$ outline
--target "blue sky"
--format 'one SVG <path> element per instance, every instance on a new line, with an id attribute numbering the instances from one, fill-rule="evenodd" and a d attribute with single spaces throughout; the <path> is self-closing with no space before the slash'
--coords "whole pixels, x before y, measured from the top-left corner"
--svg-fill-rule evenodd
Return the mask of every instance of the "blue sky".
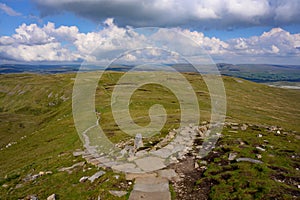
<path id="1" fill-rule="evenodd" d="M 84 1 L 78 0 L 13 0 L 0 1 L 0 58 L 2 63 L 11 62 L 25 62 L 50 61 L 68 62 L 87 59 L 87 41 L 96 40 L 102 40 L 105 34 L 109 34 L 104 42 L 115 40 L 112 36 L 125 30 L 143 27 L 175 28 L 196 40 L 212 57 L 216 62 L 249 63 L 299 64 L 300 46 L 300 1 L 296 0 L 215 0 L 208 1 L 200 0 L 190 0 L 184 1 L 176 0 L 162 1 L 156 0 L 152 1 L 142 0 L 117 0 L 113 1 L 105 0 L 88 0 Z M 42 53 L 57 51 L 57 55 L 47 56 Z M 119 41 L 125 39 L 118 36 Z M 20 54 L 25 51 L 27 56 Z"/>

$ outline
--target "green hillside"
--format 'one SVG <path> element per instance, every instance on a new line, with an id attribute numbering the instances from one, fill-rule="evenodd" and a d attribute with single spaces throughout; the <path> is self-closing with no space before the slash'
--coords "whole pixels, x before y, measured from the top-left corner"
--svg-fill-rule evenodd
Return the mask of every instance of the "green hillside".
<path id="1" fill-rule="evenodd" d="M 108 170 L 106 174 L 93 183 L 79 183 L 79 179 L 84 176 L 91 175 L 98 170 L 94 167 L 87 164 L 77 168 L 71 173 L 57 171 L 63 167 L 67 167 L 84 160 L 78 157 L 74 157 L 72 153 L 77 149 L 83 149 L 82 144 L 75 129 L 72 117 L 72 90 L 75 74 L 59 74 L 51 75 L 29 74 L 0 75 L 0 199 L 12 199 L 25 198 L 29 195 L 35 194 L 41 199 L 45 199 L 53 193 L 57 193 L 60 199 L 96 199 L 100 195 L 102 199 L 115 199 L 107 190 L 118 190 L 122 188 L 130 191 L 131 187 L 121 174 L 116 174 Z M 223 77 L 227 96 L 227 114 L 226 121 L 259 125 L 278 126 L 291 133 L 296 134 L 299 138 L 300 124 L 300 91 L 270 87 L 241 79 L 229 77 Z M 136 123 L 143 125 L 149 123 L 148 110 L 153 104 L 158 103 L 164 105 L 168 112 L 168 120 L 161 133 L 166 134 L 169 130 L 177 127 L 180 116 L 178 101 L 170 91 L 160 85 L 150 84 L 142 87 L 134 93 L 130 106 L 131 115 Z M 107 72 L 100 81 L 96 97 L 96 110 L 102 114 L 100 123 L 108 137 L 115 143 L 130 137 L 120 131 L 113 120 L 110 107 L 110 98 L 113 86 L 121 76 L 122 72 Z M 205 84 L 201 77 L 192 73 L 184 74 L 193 86 L 198 98 L 201 111 L 201 121 L 208 121 L 210 117 L 210 98 Z M 44 175 L 35 180 L 25 181 L 26 177 L 46 171 L 52 171 L 48 175 Z M 298 138 L 291 147 L 298 157 L 298 168 L 299 166 L 299 152 L 297 148 Z M 280 140 L 273 144 L 280 146 Z M 211 196 L 217 195 L 213 189 Z M 116 179 L 114 175 L 120 175 L 120 178 Z M 285 167 L 289 170 L 289 166 Z"/>

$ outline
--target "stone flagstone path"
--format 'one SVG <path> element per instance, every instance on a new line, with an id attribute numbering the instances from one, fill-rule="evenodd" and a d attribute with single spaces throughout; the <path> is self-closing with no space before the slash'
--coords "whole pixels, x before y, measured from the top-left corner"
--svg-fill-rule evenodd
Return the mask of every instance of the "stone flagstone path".
<path id="1" fill-rule="evenodd" d="M 193 150 L 193 144 L 196 139 L 204 139 L 209 135 L 210 131 L 208 129 L 210 124 L 204 124 L 201 126 L 189 126 L 175 131 L 171 131 L 167 137 L 156 146 L 155 150 L 151 149 L 138 151 L 131 146 L 126 146 L 121 152 L 121 159 L 112 158 L 106 155 L 99 155 L 94 151 L 90 151 L 86 150 L 82 152 L 74 152 L 74 156 L 81 156 L 87 160 L 87 162 L 99 167 L 107 168 L 111 168 L 113 171 L 125 173 L 127 178 L 131 180 L 136 180 L 133 189 L 128 200 L 171 200 L 171 195 L 169 189 L 169 180 L 173 179 L 178 177 L 175 171 L 170 169 L 165 169 L 169 164 L 176 163 L 185 158 L 186 154 Z M 213 148 L 214 144 L 210 143 L 209 145 L 203 147 L 203 149 Z M 96 147 L 89 147 L 92 149 Z M 168 141 L 164 140 L 168 138 Z"/>

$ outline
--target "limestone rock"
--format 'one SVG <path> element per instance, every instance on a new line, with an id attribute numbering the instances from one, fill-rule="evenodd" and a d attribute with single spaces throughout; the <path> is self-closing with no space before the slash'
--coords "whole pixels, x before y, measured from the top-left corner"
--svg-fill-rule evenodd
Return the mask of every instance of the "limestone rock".
<path id="1" fill-rule="evenodd" d="M 67 171 L 69 174 L 72 173 L 73 169 L 75 169 L 77 167 L 81 167 L 86 163 L 84 162 L 81 162 L 73 164 L 71 167 L 64 167 L 59 169 L 58 171 L 65 172 L 63 171 Z"/>
<path id="2" fill-rule="evenodd" d="M 97 179 L 106 173 L 106 172 L 101 170 L 101 171 L 95 173 L 95 174 L 88 178 L 89 182 L 90 180 L 92 184 L 96 179 Z"/>
<path id="3" fill-rule="evenodd" d="M 237 154 L 238 153 L 230 153 L 228 159 L 230 161 L 234 160 L 236 158 Z"/>
<path id="4" fill-rule="evenodd" d="M 239 162 L 244 161 L 253 163 L 258 164 L 262 164 L 263 162 L 259 160 L 257 160 L 250 158 L 237 158 L 236 161 Z"/>
<path id="5" fill-rule="evenodd" d="M 144 145 L 142 139 L 142 135 L 140 134 L 138 134 L 135 136 L 134 145 L 135 150 L 139 149 L 140 147 L 144 147 Z"/>
<path id="6" fill-rule="evenodd" d="M 179 179 L 177 178 L 179 178 L 177 173 L 176 173 L 174 169 L 164 169 L 166 170 L 162 170 L 158 171 L 158 175 L 163 178 L 165 178 L 169 180 L 173 180 L 174 181 Z"/>
<path id="7" fill-rule="evenodd" d="M 142 178 L 151 177 L 155 177 L 158 175 L 155 173 L 126 173 L 125 175 L 125 179 L 128 180 L 133 180 L 137 178 Z"/>
<path id="8" fill-rule="evenodd" d="M 108 192 L 114 196 L 121 197 L 127 194 L 127 192 L 125 191 L 119 191 L 111 190 Z"/>
<path id="9" fill-rule="evenodd" d="M 160 158 L 156 157 L 147 157 L 143 158 L 135 160 L 135 162 L 139 168 L 146 172 L 154 171 L 166 167 L 164 163 L 164 160 Z"/>
<path id="10" fill-rule="evenodd" d="M 84 176 L 80 178 L 79 182 L 81 182 L 81 183 L 86 181 L 89 177 L 90 176 Z"/>
<path id="11" fill-rule="evenodd" d="M 255 148 L 261 151 L 265 151 L 267 150 L 261 147 L 258 146 Z"/>
<path id="12" fill-rule="evenodd" d="M 56 200 L 56 194 L 53 194 L 49 196 L 48 195 L 47 200 Z"/>
<path id="13" fill-rule="evenodd" d="M 244 124 L 239 128 L 243 131 L 245 131 L 248 127 L 248 125 Z"/>

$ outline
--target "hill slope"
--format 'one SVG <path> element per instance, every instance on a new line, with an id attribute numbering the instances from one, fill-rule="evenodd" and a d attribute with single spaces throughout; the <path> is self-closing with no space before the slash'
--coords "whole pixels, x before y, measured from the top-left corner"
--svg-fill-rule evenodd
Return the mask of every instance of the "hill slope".
<path id="1" fill-rule="evenodd" d="M 83 169 L 77 169 L 71 174 L 57 171 L 59 168 L 68 166 L 83 160 L 79 158 L 74 158 L 72 152 L 76 149 L 83 147 L 74 127 L 71 106 L 72 90 L 75 74 L 38 75 L 34 74 L 12 74 L 8 75 L 0 75 L 0 185 L 6 186 L 0 188 L 0 198 L 7 199 L 25 198 L 28 194 L 37 194 L 42 200 L 53 193 L 58 193 L 62 199 L 82 199 L 95 198 L 100 194 L 102 199 L 114 199 L 107 191 L 108 189 L 117 190 L 121 182 L 127 190 L 129 187 L 121 174 L 119 179 L 113 178 L 114 173 L 110 172 L 98 180 L 97 184 L 88 183 L 82 184 L 77 181 L 83 176 L 93 174 L 97 169 L 86 164 Z M 280 126 L 287 130 L 300 132 L 300 91 L 276 88 L 230 77 L 223 77 L 227 95 L 227 121 L 256 124 Z M 169 116 L 168 123 L 164 128 L 163 132 L 176 128 L 179 117 L 178 108 L 178 103 L 173 95 L 164 88 L 157 85 L 145 85 L 132 96 L 131 114 L 137 123 L 144 124 L 148 122 L 148 108 L 157 101 L 167 108 Z M 114 84 L 123 73 L 112 72 L 105 74 L 99 85 L 96 101 L 96 107 L 101 113 L 102 119 L 100 123 L 109 137 L 115 142 L 128 137 L 118 130 L 111 114 L 109 98 Z M 210 99 L 205 85 L 201 77 L 191 73 L 186 73 L 185 75 L 192 84 L 198 96 L 201 112 L 201 121 L 210 119 Z M 27 182 L 22 181 L 30 174 L 35 174 L 42 171 L 50 171 L 54 174 L 47 176 L 43 176 L 36 180 Z M 151 98 L 143 98 L 147 92 L 152 92 Z"/>

